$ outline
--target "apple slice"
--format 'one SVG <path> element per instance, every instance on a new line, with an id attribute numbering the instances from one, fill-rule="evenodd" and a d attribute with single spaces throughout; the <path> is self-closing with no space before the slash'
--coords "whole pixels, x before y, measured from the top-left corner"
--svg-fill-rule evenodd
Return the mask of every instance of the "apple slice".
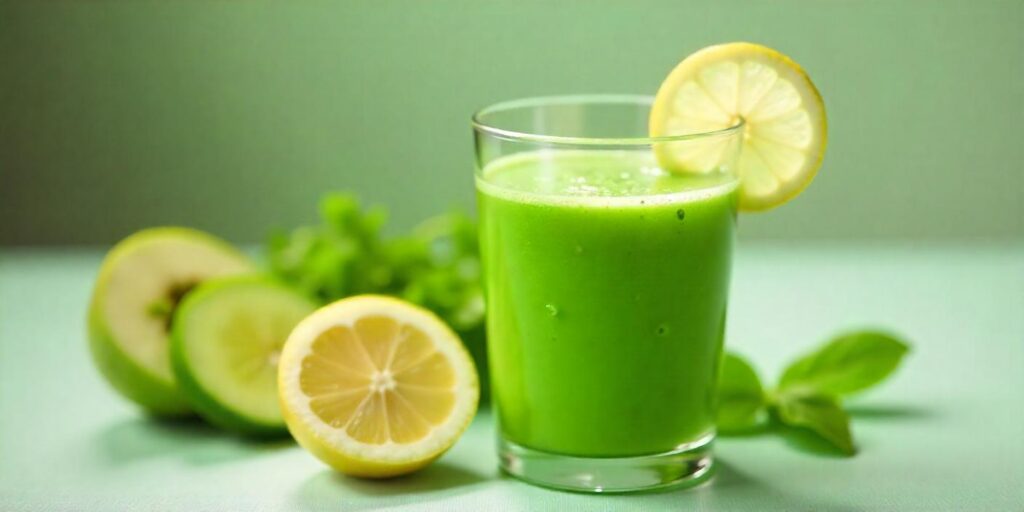
<path id="1" fill-rule="evenodd" d="M 150 413 L 159 416 L 185 415 L 191 412 L 186 398 L 181 394 L 171 368 L 169 353 L 169 335 L 173 314 L 184 295 L 197 285 L 210 278 L 251 272 L 253 267 L 246 257 L 224 241 L 203 232 L 186 228 L 166 227 L 147 229 L 136 233 L 119 242 L 107 255 L 101 267 L 92 296 L 88 317 L 89 341 L 94 360 L 100 371 L 115 389 Z"/>

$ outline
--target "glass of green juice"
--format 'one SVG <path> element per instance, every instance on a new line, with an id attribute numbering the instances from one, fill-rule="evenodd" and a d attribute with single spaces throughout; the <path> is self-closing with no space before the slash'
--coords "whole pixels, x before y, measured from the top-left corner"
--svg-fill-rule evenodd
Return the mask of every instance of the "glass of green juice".
<path id="1" fill-rule="evenodd" d="M 624 492 L 692 485 L 707 480 L 712 473 L 716 382 L 723 341 L 736 219 L 738 179 L 734 172 L 742 138 L 742 125 L 718 131 L 653 138 L 646 136 L 652 97 L 592 95 L 538 98 L 501 103 L 479 111 L 473 118 L 481 249 L 484 268 L 489 364 L 502 470 L 515 477 L 542 486 L 584 492 Z M 673 161 L 672 173 L 658 162 Z"/>

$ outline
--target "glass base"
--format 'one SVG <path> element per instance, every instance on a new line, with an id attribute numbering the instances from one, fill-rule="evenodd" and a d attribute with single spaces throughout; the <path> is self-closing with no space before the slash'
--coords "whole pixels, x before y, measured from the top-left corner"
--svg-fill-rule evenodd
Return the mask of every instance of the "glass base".
<path id="1" fill-rule="evenodd" d="M 705 438 L 682 446 L 672 451 L 635 457 L 610 457 L 592 458 L 561 455 L 530 449 L 503 439 L 499 440 L 499 455 L 501 469 L 509 475 L 535 485 L 569 491 L 592 493 L 620 493 L 672 489 L 695 486 L 709 480 L 713 472 L 713 459 L 711 451 L 714 436 L 710 435 Z"/>

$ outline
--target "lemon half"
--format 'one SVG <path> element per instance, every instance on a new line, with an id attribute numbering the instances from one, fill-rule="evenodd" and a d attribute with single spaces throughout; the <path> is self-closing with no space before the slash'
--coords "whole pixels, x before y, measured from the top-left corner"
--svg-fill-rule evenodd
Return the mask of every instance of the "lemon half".
<path id="1" fill-rule="evenodd" d="M 470 356 L 455 333 L 431 312 L 400 300 L 378 296 L 359 296 L 337 301 L 318 310 L 298 324 L 285 343 L 279 364 L 279 395 L 287 427 L 300 444 L 330 466 L 348 475 L 381 478 L 408 473 L 427 465 L 452 446 L 471 421 L 477 409 L 479 394 L 478 376 Z"/>
<path id="2" fill-rule="evenodd" d="M 670 74 L 660 87 L 651 111 L 649 131 L 653 137 L 714 131 L 744 123 L 743 143 L 737 164 L 740 181 L 740 209 L 748 211 L 767 210 L 789 201 L 801 192 L 815 177 L 824 156 L 827 137 L 827 121 L 821 96 L 809 77 L 797 63 L 774 49 L 752 43 L 736 42 L 704 48 L 684 59 Z M 660 147 L 657 155 L 662 166 L 669 170 L 682 172 L 709 169 L 708 162 L 722 155 L 722 140 L 710 140 L 703 146 L 698 142 Z"/>

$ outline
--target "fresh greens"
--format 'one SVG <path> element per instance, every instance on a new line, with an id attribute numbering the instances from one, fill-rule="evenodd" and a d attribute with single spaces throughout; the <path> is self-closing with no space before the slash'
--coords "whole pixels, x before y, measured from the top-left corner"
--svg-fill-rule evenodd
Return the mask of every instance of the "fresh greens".
<path id="1" fill-rule="evenodd" d="M 780 389 L 791 389 L 805 387 L 832 394 L 841 395 L 858 392 L 882 381 L 896 369 L 909 348 L 906 344 L 885 333 L 870 331 L 863 331 L 839 336 L 820 349 L 799 359 L 787 368 L 782 377 L 779 384 Z"/>
<path id="2" fill-rule="evenodd" d="M 418 226 L 411 237 L 392 241 L 389 247 L 403 286 L 402 295 L 405 299 L 422 305 L 434 311 L 457 331 L 466 332 L 482 325 L 484 318 L 484 305 L 481 284 L 481 270 L 479 256 L 476 223 L 466 215 L 458 212 L 452 212 L 428 219 Z M 393 256 L 400 251 L 404 258 L 398 259 Z"/>
<path id="3" fill-rule="evenodd" d="M 802 428 L 814 433 L 834 446 L 845 455 L 854 455 L 856 450 L 849 427 L 849 419 L 840 402 L 844 396 L 864 390 L 881 382 L 895 371 L 909 350 L 908 345 L 891 335 L 875 331 L 860 331 L 842 334 L 834 338 L 817 350 L 798 359 L 785 370 L 776 390 L 764 391 L 753 368 L 741 357 L 727 353 L 723 359 L 718 391 L 718 427 L 725 433 L 747 430 L 759 425 L 764 411 L 784 427 Z"/>
<path id="4" fill-rule="evenodd" d="M 323 302 L 361 293 L 391 293 L 399 289 L 403 283 L 396 282 L 392 265 L 380 236 L 380 230 L 386 220 L 386 212 L 378 207 L 363 213 L 356 198 L 347 194 L 334 194 L 324 197 L 320 205 L 322 225 L 301 227 L 289 233 L 275 233 L 269 238 L 267 252 L 272 271 L 280 278 Z"/>
<path id="5" fill-rule="evenodd" d="M 775 409 L 779 419 L 782 423 L 789 426 L 806 428 L 814 432 L 837 448 L 845 455 L 853 456 L 856 452 L 849 426 L 849 418 L 836 397 L 827 394 L 804 391 L 779 394 Z"/>
<path id="6" fill-rule="evenodd" d="M 375 207 L 365 210 L 351 193 L 334 193 L 324 197 L 320 205 L 321 225 L 296 228 L 289 233 L 281 232 L 271 235 L 267 247 L 270 266 L 275 275 L 323 303 L 354 295 L 370 293 L 397 296 L 432 310 L 458 333 L 473 356 L 481 376 L 481 383 L 486 384 L 486 364 L 484 348 L 484 304 L 481 286 L 481 273 L 475 221 L 463 213 L 454 211 L 428 219 L 407 235 L 387 238 L 380 234 L 388 216 L 383 208 Z"/>
<path id="7" fill-rule="evenodd" d="M 718 392 L 718 407 L 716 421 L 718 429 L 725 432 L 748 430 L 758 425 L 764 416 L 765 406 L 765 398 L 761 383 L 756 373 L 749 363 L 738 355 L 727 353 L 723 359 L 720 374 Z"/>

